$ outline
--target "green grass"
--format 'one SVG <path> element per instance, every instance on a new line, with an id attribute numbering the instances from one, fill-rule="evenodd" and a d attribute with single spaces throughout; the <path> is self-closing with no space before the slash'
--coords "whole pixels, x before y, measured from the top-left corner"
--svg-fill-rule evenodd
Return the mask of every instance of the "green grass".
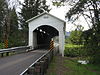
<path id="1" fill-rule="evenodd" d="M 78 59 L 87 60 L 91 58 L 87 56 L 87 52 L 84 48 L 83 49 L 84 45 L 77 45 L 69 44 L 65 44 L 65 51 L 64 51 L 66 56 L 70 55 L 69 56 L 75 55 L 73 56 L 78 56 L 78 58 L 76 59 L 71 60 L 73 59 L 70 60 L 64 60 L 65 64 L 64 62 L 64 66 L 68 67 L 70 70 L 70 71 L 65 73 L 65 75 L 100 75 L 100 65 L 87 64 L 87 65 L 78 64 L 77 61 Z M 81 53 L 81 58 L 80 56 Z"/>
<path id="2" fill-rule="evenodd" d="M 65 60 L 65 64 L 63 64 L 67 67 L 71 69 L 68 73 L 67 71 L 65 75 L 85 75 L 83 74 L 88 75 L 100 75 L 99 71 L 98 73 L 94 71 L 94 67 L 96 67 L 96 70 L 100 71 L 100 68 L 94 65 L 90 66 L 91 65 L 83 65 L 79 64 L 76 62 L 74 62 L 70 60 Z"/>
<path id="3" fill-rule="evenodd" d="M 100 75 L 100 63 L 99 65 L 89 64 L 88 63 L 87 67 L 95 72 L 96 72 L 97 75 Z"/>
<path id="4" fill-rule="evenodd" d="M 55 71 L 56 65 L 56 61 L 55 63 L 56 58 L 54 57 L 52 61 L 52 63 L 50 63 L 49 68 L 53 70 L 50 71 L 53 71 L 46 74 L 47 75 L 56 75 Z"/>
<path id="5" fill-rule="evenodd" d="M 77 63 L 77 58 L 73 59 L 72 58 L 68 58 L 63 60 L 64 62 L 62 65 L 67 68 L 64 73 L 64 75 L 100 75 L 100 65 L 98 65 L 88 64 L 84 65 Z M 57 75 L 56 72 L 56 70 L 54 69 L 59 68 L 60 69 L 58 64 L 57 66 L 57 62 L 54 62 L 58 60 L 56 60 L 57 58 L 57 56 L 56 56 L 51 63 L 49 67 L 49 71 L 47 72 L 50 72 L 45 75 Z"/>

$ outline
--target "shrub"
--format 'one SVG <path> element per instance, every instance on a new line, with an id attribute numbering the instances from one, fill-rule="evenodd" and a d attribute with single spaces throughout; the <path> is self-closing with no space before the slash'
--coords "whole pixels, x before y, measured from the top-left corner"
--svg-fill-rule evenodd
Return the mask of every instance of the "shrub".
<path id="1" fill-rule="evenodd" d="M 11 47 L 12 47 L 25 46 L 25 43 L 21 41 L 16 40 L 18 41 L 14 40 L 16 41 L 12 41 L 10 40 L 8 44 L 9 49 Z"/>
<path id="2" fill-rule="evenodd" d="M 90 57 L 90 61 L 89 59 L 90 63 L 95 64 L 100 64 L 100 47 L 95 47 L 91 46 L 93 47 L 89 47 L 87 48 L 88 56 Z"/>
<path id="3" fill-rule="evenodd" d="M 3 49 L 4 47 L 4 43 L 0 43 L 0 49 Z"/>
<path id="4" fill-rule="evenodd" d="M 67 56 L 72 57 L 85 56 L 87 55 L 86 49 L 84 47 L 80 46 L 81 47 L 77 46 L 70 46 L 72 47 L 67 46 L 69 47 L 65 46 L 64 55 Z"/>

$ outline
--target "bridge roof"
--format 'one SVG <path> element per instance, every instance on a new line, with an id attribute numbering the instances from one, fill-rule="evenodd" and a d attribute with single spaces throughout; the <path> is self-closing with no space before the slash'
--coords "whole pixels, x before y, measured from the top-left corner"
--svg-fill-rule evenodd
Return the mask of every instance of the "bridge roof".
<path id="1" fill-rule="evenodd" d="M 40 14 L 26 21 L 27 23 L 32 21 L 38 18 L 38 17 L 42 17 L 41 16 L 46 14 L 51 16 L 65 23 L 67 22 L 63 20 L 47 12 L 44 12 Z"/>

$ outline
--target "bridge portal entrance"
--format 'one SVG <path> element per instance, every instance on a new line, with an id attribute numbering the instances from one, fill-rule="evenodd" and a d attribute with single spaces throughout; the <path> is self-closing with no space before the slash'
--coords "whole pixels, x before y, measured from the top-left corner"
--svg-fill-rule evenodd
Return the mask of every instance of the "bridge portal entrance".
<path id="1" fill-rule="evenodd" d="M 61 53 L 63 57 L 64 55 L 64 48 L 65 34 L 65 21 L 62 20 L 46 12 L 43 13 L 37 16 L 32 18 L 27 21 L 29 25 L 28 24 L 29 28 L 29 46 L 31 46 L 33 50 L 34 49 L 38 48 L 43 49 L 41 48 L 45 49 L 49 49 L 50 47 L 50 41 L 53 39 L 55 43 L 55 45 L 58 45 L 59 43 L 59 49 L 60 55 Z"/>
<path id="2" fill-rule="evenodd" d="M 50 26 L 44 25 L 42 26 L 41 26 L 37 28 L 33 31 L 33 45 L 35 50 L 35 48 L 38 49 L 36 48 L 41 49 L 50 49 L 50 42 L 53 38 L 54 42 L 55 45 L 59 44 L 59 38 L 58 40 L 59 33 L 56 29 Z M 35 41 L 34 42 L 34 40 L 35 40 Z"/>

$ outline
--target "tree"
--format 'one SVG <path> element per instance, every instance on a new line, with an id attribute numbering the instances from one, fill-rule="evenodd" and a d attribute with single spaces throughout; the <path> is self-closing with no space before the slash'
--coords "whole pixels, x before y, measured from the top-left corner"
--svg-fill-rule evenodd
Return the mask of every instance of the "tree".
<path id="1" fill-rule="evenodd" d="M 11 16 L 10 17 L 10 28 L 8 40 L 9 40 L 9 47 L 21 46 L 17 44 L 19 43 L 17 42 L 21 42 L 21 40 L 19 40 L 20 38 L 18 35 L 19 35 L 19 31 L 18 27 L 19 29 L 18 22 L 18 16 L 17 16 L 15 8 L 11 9 L 8 9 L 11 11 L 9 12 Z M 17 37 L 16 35 L 17 34 Z"/>
<path id="2" fill-rule="evenodd" d="M 95 63 L 99 63 L 100 61 L 100 57 L 99 59 L 100 55 L 99 53 L 100 51 L 100 46 L 99 48 L 100 44 L 100 1 L 98 0 L 82 0 L 77 3 L 76 4 L 73 8 L 72 7 L 68 13 L 67 12 L 67 17 L 69 17 L 69 20 L 73 15 L 77 15 L 77 17 L 75 17 L 75 19 L 79 18 L 79 15 L 82 15 L 86 20 L 86 21 L 88 24 L 89 25 L 89 20 L 88 22 L 87 18 L 90 19 L 91 24 L 92 22 L 92 27 L 88 26 L 90 27 L 91 32 L 90 32 L 84 36 L 85 40 L 87 40 L 87 42 L 85 44 L 86 48 L 87 46 L 89 50 L 89 54 L 92 58 L 92 62 Z M 87 11 L 89 14 L 86 14 Z"/>
<path id="3" fill-rule="evenodd" d="M 5 42 L 5 46 L 7 49 L 8 45 L 8 39 L 10 27 L 10 22 L 9 24 L 10 20 L 9 16 L 11 16 L 9 14 L 8 5 L 6 0 L 4 0 L 1 5 L 2 9 L 2 19 L 1 17 L 2 21 L 1 19 L 2 30 L 3 34 L 2 33 L 3 39 L 4 44 Z"/>
<path id="4" fill-rule="evenodd" d="M 80 16 L 83 16 L 87 21 L 88 22 L 87 18 L 89 18 L 91 21 L 93 25 L 96 21 L 97 22 L 98 22 L 100 17 L 99 18 L 100 10 L 99 12 L 100 8 L 99 5 L 100 7 L 100 0 L 52 0 L 53 3 L 56 7 L 58 2 L 60 6 L 63 5 L 68 4 L 72 6 L 72 9 L 71 7 L 68 13 L 67 11 L 66 18 L 68 18 L 74 21 L 78 19 Z M 89 14 L 86 13 L 87 11 L 88 13 Z M 95 19 L 95 22 L 94 21 Z"/>
<path id="5" fill-rule="evenodd" d="M 9 7 L 9 1 L 8 0 L 3 0 L 4 1 L 0 0 L 0 1 L 2 1 L 2 3 L 1 6 L 0 6 L 1 8 L 0 9 L 2 11 L 0 15 L 1 18 L 0 19 L 2 20 L 0 21 L 0 26 L 2 26 L 0 27 L 2 31 L 1 37 L 2 36 L 2 38 L 0 38 L 0 40 L 3 40 L 2 42 L 4 42 L 5 43 L 5 48 L 7 48 L 8 47 L 8 42 L 10 46 L 11 43 L 9 43 L 10 42 L 10 37 L 12 37 L 12 34 L 14 34 L 18 30 L 18 18 L 14 7 L 12 6 L 12 8 Z M 13 8 L 13 9 L 12 8 Z M 2 28 L 1 27 L 2 27 Z"/>
<path id="6" fill-rule="evenodd" d="M 0 0 L 0 42 L 4 42 L 2 40 L 3 36 L 2 38 L 3 32 L 3 22 L 4 14 L 3 16 L 4 12 L 4 7 L 5 3 L 4 5 L 5 0 Z"/>
<path id="7" fill-rule="evenodd" d="M 17 16 L 15 8 L 13 8 L 12 10 L 11 8 L 10 15 L 11 15 L 10 18 L 10 33 L 11 37 L 13 34 L 15 37 L 16 33 L 15 35 L 16 31 L 18 31 L 18 16 Z"/>
<path id="8" fill-rule="evenodd" d="M 90 55 L 93 59 L 92 62 L 97 63 L 99 63 L 100 61 L 100 57 L 99 59 L 100 55 L 99 52 L 100 54 L 100 0 L 60 0 L 61 3 L 66 3 L 66 2 L 70 4 L 70 2 L 72 3 L 72 7 L 66 15 L 66 16 L 69 20 L 70 21 L 74 22 L 81 16 L 83 16 L 87 23 L 90 29 L 86 32 L 88 32 L 87 35 L 86 33 L 84 37 L 86 41 L 85 46 L 88 47 L 90 54 Z M 92 24 L 92 26 L 89 25 Z"/>
<path id="9" fill-rule="evenodd" d="M 27 45 L 28 39 L 28 24 L 26 22 L 27 20 L 35 16 L 36 16 L 41 13 L 45 11 L 49 12 L 50 11 L 49 6 L 46 5 L 46 0 L 25 0 L 23 4 L 22 3 L 22 8 L 20 13 L 18 14 L 22 15 L 20 17 L 20 24 L 22 28 L 22 30 L 24 34 L 23 36 L 25 40 L 25 44 Z"/>
<path id="10" fill-rule="evenodd" d="M 71 33 L 68 39 L 70 43 L 79 45 L 82 44 L 83 44 L 83 39 L 82 35 L 83 31 L 82 33 L 83 27 L 80 25 L 78 25 L 76 29 L 73 31 L 71 31 Z"/>
<path id="11" fill-rule="evenodd" d="M 19 32 L 21 31 L 17 28 L 19 28 L 18 23 L 18 18 L 15 8 L 16 10 L 16 7 L 19 2 L 14 3 L 16 2 L 12 2 L 12 0 L 4 0 L 0 0 L 0 42 L 5 43 L 5 48 L 10 47 L 17 46 L 21 45 L 17 43 L 22 42 L 20 38 L 20 34 L 18 34 Z M 16 35 L 17 33 L 18 35 L 17 37 Z M 16 0 L 13 0 L 14 1 Z"/>

